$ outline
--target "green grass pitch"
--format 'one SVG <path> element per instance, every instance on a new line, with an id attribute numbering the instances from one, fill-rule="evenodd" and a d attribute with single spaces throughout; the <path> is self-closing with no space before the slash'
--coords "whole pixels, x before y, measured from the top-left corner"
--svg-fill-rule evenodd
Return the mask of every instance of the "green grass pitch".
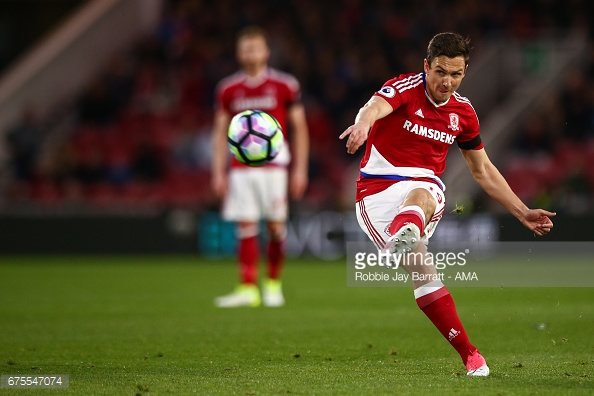
<path id="1" fill-rule="evenodd" d="M 594 393 L 594 288 L 451 288 L 458 310 L 473 343 L 482 351 L 492 369 L 490 378 L 468 378 L 459 357 L 415 305 L 411 288 L 346 288 L 345 261 L 290 260 L 285 268 L 284 287 L 287 305 L 281 308 L 216 309 L 211 302 L 215 296 L 229 292 L 236 281 L 236 268 L 232 261 L 208 261 L 195 257 L 157 256 L 145 257 L 0 257 L 0 374 L 40 375 L 47 374 L 69 374 L 69 389 L 49 390 L 0 389 L 0 394 L 160 395 L 167 394 L 273 395 L 278 394 L 385 395 L 390 394 L 573 395 Z M 537 323 L 547 323 L 547 329 L 536 329 Z"/>

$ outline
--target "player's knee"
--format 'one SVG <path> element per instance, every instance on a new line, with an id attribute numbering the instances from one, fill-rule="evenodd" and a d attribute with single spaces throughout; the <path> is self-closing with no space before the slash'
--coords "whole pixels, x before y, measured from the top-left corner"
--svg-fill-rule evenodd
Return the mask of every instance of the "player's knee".
<path id="1" fill-rule="evenodd" d="M 425 200 L 424 204 L 425 204 L 424 210 L 427 215 L 431 217 L 434 213 L 437 207 L 437 203 L 436 203 L 435 199 L 428 191 L 424 190 L 425 192 Z"/>
<path id="2" fill-rule="evenodd" d="M 236 234 L 238 239 L 244 239 L 253 237 L 258 235 L 259 233 L 259 227 L 258 223 L 252 223 L 245 222 L 238 224 L 236 228 Z"/>
<path id="3" fill-rule="evenodd" d="M 268 227 L 268 232 L 271 240 L 280 241 L 285 240 L 287 232 L 286 229 L 286 225 L 283 223 L 269 223 L 267 229 Z"/>
<path id="4" fill-rule="evenodd" d="M 422 209 L 426 216 L 430 218 L 434 213 L 436 209 L 437 204 L 434 198 L 429 191 L 422 188 L 417 188 L 410 193 L 405 202 L 402 206 L 407 206 L 411 205 L 418 206 Z"/>

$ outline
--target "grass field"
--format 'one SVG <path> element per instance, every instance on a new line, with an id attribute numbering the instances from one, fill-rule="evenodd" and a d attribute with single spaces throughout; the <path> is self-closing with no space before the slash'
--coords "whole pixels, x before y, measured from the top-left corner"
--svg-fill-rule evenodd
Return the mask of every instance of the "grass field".
<path id="1" fill-rule="evenodd" d="M 459 357 L 416 306 L 410 288 L 346 288 L 344 262 L 329 263 L 310 260 L 291 261 L 286 266 L 284 286 L 287 305 L 282 308 L 215 309 L 212 298 L 230 291 L 236 278 L 236 268 L 230 261 L 208 262 L 193 257 L 157 257 L 0 257 L 0 373 L 26 375 L 69 374 L 70 387 L 62 390 L 0 390 L 0 394 L 78 394 L 82 395 L 217 394 L 225 395 L 314 394 L 358 395 L 400 394 L 567 395 L 594 393 L 594 288 L 455 288 L 451 290 L 470 337 L 487 359 L 493 375 L 486 378 L 468 378 Z M 549 326 L 541 331 L 533 325 L 546 322 Z"/>

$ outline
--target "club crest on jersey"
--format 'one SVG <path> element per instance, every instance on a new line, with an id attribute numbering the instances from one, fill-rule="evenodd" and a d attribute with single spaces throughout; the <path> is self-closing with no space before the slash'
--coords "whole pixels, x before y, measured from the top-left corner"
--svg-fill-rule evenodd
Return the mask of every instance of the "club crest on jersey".
<path id="1" fill-rule="evenodd" d="M 454 131 L 460 130 L 459 129 L 459 116 L 455 113 L 450 113 L 449 115 L 450 125 L 449 124 L 448 128 Z"/>
<path id="2" fill-rule="evenodd" d="M 395 89 L 391 86 L 384 86 L 386 87 L 382 87 L 378 92 L 380 94 L 388 98 L 391 98 L 395 96 Z"/>

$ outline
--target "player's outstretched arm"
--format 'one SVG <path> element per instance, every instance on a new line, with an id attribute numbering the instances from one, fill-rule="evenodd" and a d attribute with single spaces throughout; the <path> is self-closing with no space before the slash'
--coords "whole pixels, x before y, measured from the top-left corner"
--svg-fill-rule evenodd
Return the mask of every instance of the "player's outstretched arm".
<path id="1" fill-rule="evenodd" d="M 540 236 L 547 234 L 552 228 L 554 223 L 549 219 L 557 214 L 540 209 L 529 209 L 512 190 L 505 179 L 494 165 L 490 161 L 484 149 L 478 150 L 461 150 L 464 157 L 474 178 L 477 182 L 489 195 L 500 203 L 511 213 L 525 226 L 537 235 Z"/>
<path id="2" fill-rule="evenodd" d="M 212 151 L 211 174 L 211 183 L 214 193 L 219 197 L 223 197 L 227 191 L 227 163 L 228 159 L 227 138 L 227 130 L 231 117 L 226 111 L 219 109 L 215 112 L 212 136 Z"/>
<path id="3" fill-rule="evenodd" d="M 354 154 L 358 149 L 367 139 L 370 129 L 375 121 L 384 117 L 391 113 L 393 110 L 392 106 L 384 99 L 378 96 L 373 96 L 359 111 L 355 119 L 355 123 L 345 130 L 339 137 L 339 139 L 343 139 L 348 136 L 348 139 L 346 145 L 348 154 Z"/>
<path id="4" fill-rule="evenodd" d="M 309 141 L 309 135 L 304 106 L 301 104 L 295 104 L 288 109 L 288 118 L 292 128 L 292 141 L 293 147 L 292 170 L 290 178 L 289 190 L 292 198 L 296 200 L 301 199 L 306 190 L 308 182 L 308 163 L 310 142 Z"/>

